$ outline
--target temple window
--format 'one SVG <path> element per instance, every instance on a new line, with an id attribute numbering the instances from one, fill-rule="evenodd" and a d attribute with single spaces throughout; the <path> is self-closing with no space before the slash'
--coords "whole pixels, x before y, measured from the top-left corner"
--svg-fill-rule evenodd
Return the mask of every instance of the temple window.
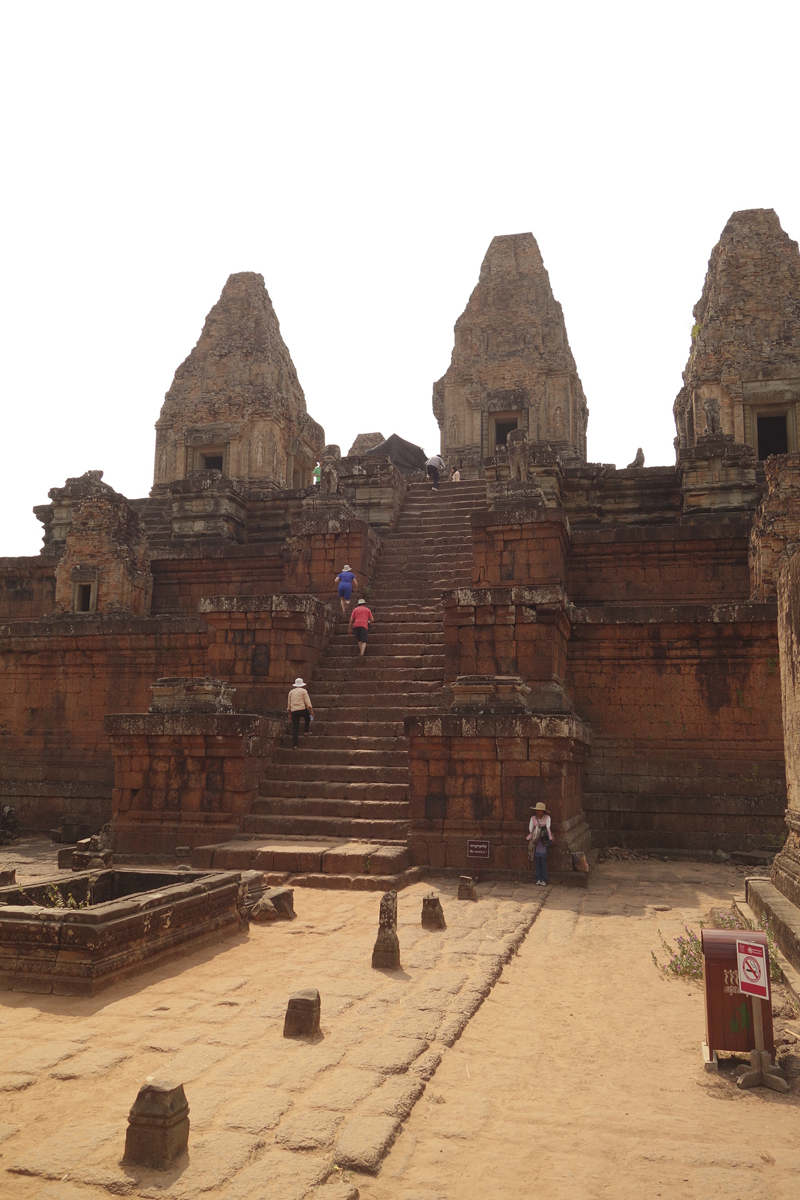
<path id="1" fill-rule="evenodd" d="M 785 413 L 778 415 L 757 415 L 757 431 L 758 457 L 761 461 L 771 455 L 787 453 L 789 448 L 788 442 L 787 417 Z"/>
<path id="2" fill-rule="evenodd" d="M 96 610 L 97 590 L 97 582 L 73 582 L 72 609 L 73 613 L 94 613 Z"/>

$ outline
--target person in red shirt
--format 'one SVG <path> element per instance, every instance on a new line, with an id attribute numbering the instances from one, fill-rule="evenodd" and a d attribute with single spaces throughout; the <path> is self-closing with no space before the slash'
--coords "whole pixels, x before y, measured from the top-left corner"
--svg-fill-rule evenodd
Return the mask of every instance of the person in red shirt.
<path id="1" fill-rule="evenodd" d="M 365 655 L 368 637 L 368 632 L 373 620 L 373 615 L 366 603 L 365 599 L 360 599 L 350 616 L 349 629 L 354 635 L 359 646 L 360 659 Z"/>

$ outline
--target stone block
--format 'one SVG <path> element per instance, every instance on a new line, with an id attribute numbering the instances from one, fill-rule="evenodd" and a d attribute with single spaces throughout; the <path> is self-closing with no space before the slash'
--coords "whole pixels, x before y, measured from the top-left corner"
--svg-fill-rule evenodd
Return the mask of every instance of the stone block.
<path id="1" fill-rule="evenodd" d="M 285 1016 L 283 1037 L 303 1037 L 312 1036 L 319 1032 L 320 1024 L 321 1003 L 319 992 L 315 989 L 306 989 L 293 994 L 289 999 Z"/>
<path id="2" fill-rule="evenodd" d="M 446 923 L 440 899 L 435 894 L 431 893 L 430 895 L 423 897 L 421 919 L 421 923 L 424 928 L 431 929 L 442 929 L 446 928 Z"/>
<path id="3" fill-rule="evenodd" d="M 459 880 L 458 895 L 458 900 L 477 900 L 476 890 L 474 880 L 469 876 L 462 875 Z"/>
<path id="4" fill-rule="evenodd" d="M 397 934 L 397 891 L 389 891 L 382 896 L 380 904 L 379 925 L 378 935 L 373 949 L 372 960 L 372 968 L 381 968 L 396 969 L 400 967 L 400 955 L 399 940 Z"/>
<path id="5" fill-rule="evenodd" d="M 123 1163 L 165 1171 L 188 1150 L 189 1108 L 182 1084 L 155 1081 L 142 1086 L 130 1111 Z"/>
<path id="6" fill-rule="evenodd" d="M 4 870 L 0 871 L 0 886 L 14 885 L 16 882 L 16 872 L 14 868 L 10 870 Z"/>

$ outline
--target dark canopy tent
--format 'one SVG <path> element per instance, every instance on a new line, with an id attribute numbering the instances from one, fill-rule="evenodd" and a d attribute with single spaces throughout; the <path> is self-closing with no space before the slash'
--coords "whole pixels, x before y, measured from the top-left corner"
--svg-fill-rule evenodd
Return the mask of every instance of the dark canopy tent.
<path id="1" fill-rule="evenodd" d="M 383 442 L 367 451 L 365 455 L 374 455 L 389 456 L 393 463 L 403 475 L 408 475 L 419 469 L 425 470 L 427 456 L 422 448 L 401 438 L 394 433 Z"/>

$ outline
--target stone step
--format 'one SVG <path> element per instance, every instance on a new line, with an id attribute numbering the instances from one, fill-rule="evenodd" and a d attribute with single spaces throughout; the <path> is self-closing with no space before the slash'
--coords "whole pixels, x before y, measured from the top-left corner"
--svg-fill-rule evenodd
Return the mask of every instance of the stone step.
<path id="1" fill-rule="evenodd" d="M 376 685 L 380 684 L 381 694 L 385 696 L 406 695 L 410 698 L 428 695 L 442 685 L 436 679 L 426 680 L 415 679 L 406 681 L 389 678 L 384 680 L 363 678 L 358 674 L 358 664 L 355 664 L 353 677 L 345 680 L 322 680 L 314 682 L 313 689 L 317 696 L 339 696 L 342 692 L 345 683 L 346 691 L 351 697 L 376 695 Z"/>
<path id="2" fill-rule="evenodd" d="M 349 748 L 336 748 L 324 743 L 331 740 L 314 736 L 301 740 L 302 757 L 300 761 L 304 764 L 317 765 L 317 769 L 340 766 L 387 767 L 408 768 L 408 754 L 406 749 L 382 748 L 378 749 L 362 747 L 360 743 L 369 739 L 357 739 L 356 746 Z M 288 765 L 298 759 L 299 753 L 292 750 L 290 738 L 286 738 L 276 754 L 276 764 Z"/>
<path id="3" fill-rule="evenodd" d="M 354 645 L 352 654 L 345 659 L 338 658 L 333 662 L 319 667 L 315 673 L 314 686 L 318 688 L 321 683 L 346 683 L 355 678 L 353 672 L 357 670 L 357 677 L 360 682 L 372 680 L 380 683 L 391 681 L 399 686 L 403 682 L 441 682 L 443 678 L 444 656 L 439 656 L 440 663 L 429 666 L 394 666 L 390 655 L 361 656 Z"/>
<path id="4" fill-rule="evenodd" d="M 284 872 L 284 882 L 298 872 L 303 872 L 303 878 L 324 879 L 318 886 L 337 886 L 336 880 L 356 873 L 368 879 L 396 878 L 398 873 L 408 869 L 410 854 L 402 839 L 381 839 L 358 840 L 332 837 L 303 839 L 279 836 L 255 836 L 251 834 L 227 842 L 195 848 L 192 854 L 192 865 L 200 869 L 235 870 L 255 869 L 269 873 Z M 303 885 L 298 875 L 297 884 Z"/>
<path id="5" fill-rule="evenodd" d="M 342 752 L 353 754 L 365 753 L 374 751 L 392 754 L 397 753 L 407 754 L 407 738 L 400 736 L 360 736 L 356 734 L 339 736 L 319 733 L 318 728 L 323 722 L 319 719 L 314 722 L 312 738 L 305 739 L 301 731 L 300 743 L 304 753 L 329 752 L 335 753 Z M 288 750 L 293 753 L 291 736 L 285 735 L 280 743 L 279 751 Z M 373 726 L 358 725 L 359 729 L 367 728 L 371 731 Z"/>
<path id="6" fill-rule="evenodd" d="M 254 802 L 252 811 L 254 815 L 273 816 L 341 817 L 376 820 L 407 820 L 409 816 L 409 801 L 352 801 L 337 799 L 312 798 L 300 799 L 284 797 L 258 797 Z"/>
<path id="7" fill-rule="evenodd" d="M 341 837 L 364 840 L 370 838 L 390 838 L 397 841 L 408 837 L 408 821 L 361 820 L 354 818 L 296 817 L 266 816 L 253 814 L 244 819 L 244 832 L 268 835 L 281 833 L 304 837 L 317 838 L 326 836 Z"/>
<path id="8" fill-rule="evenodd" d="M 259 795 L 264 798 L 328 799 L 339 800 L 403 801 L 408 799 L 408 783 L 348 782 L 331 782 L 317 779 L 309 781 L 289 781 L 267 777 L 262 780 L 259 787 Z"/>
<path id="9" fill-rule="evenodd" d="M 332 709 L 325 717 L 320 713 L 313 724 L 313 738 L 323 743 L 332 738 L 338 741 L 346 740 L 349 742 L 360 741 L 363 734 L 371 741 L 389 738 L 393 740 L 402 739 L 405 743 L 403 719 L 406 710 L 398 710 L 402 715 L 380 720 L 371 719 L 376 715 L 371 711 L 369 721 L 351 716 L 343 717 L 340 710 Z M 281 744 L 286 745 L 288 739 L 284 738 Z M 357 712 L 361 714 L 363 710 L 358 708 Z M 291 745 L 291 737 L 287 744 Z M 301 731 L 301 744 L 303 736 Z"/>
<path id="10" fill-rule="evenodd" d="M 323 781 L 327 784 L 365 784 L 372 783 L 409 785 L 409 771 L 407 763 L 399 766 L 381 765 L 368 766 L 361 763 L 351 764 L 315 761 L 301 761 L 299 749 L 286 752 L 296 760 L 289 763 L 272 763 L 265 773 L 265 784 L 271 788 L 278 782 L 291 782 L 299 787 L 306 783 Z"/>

